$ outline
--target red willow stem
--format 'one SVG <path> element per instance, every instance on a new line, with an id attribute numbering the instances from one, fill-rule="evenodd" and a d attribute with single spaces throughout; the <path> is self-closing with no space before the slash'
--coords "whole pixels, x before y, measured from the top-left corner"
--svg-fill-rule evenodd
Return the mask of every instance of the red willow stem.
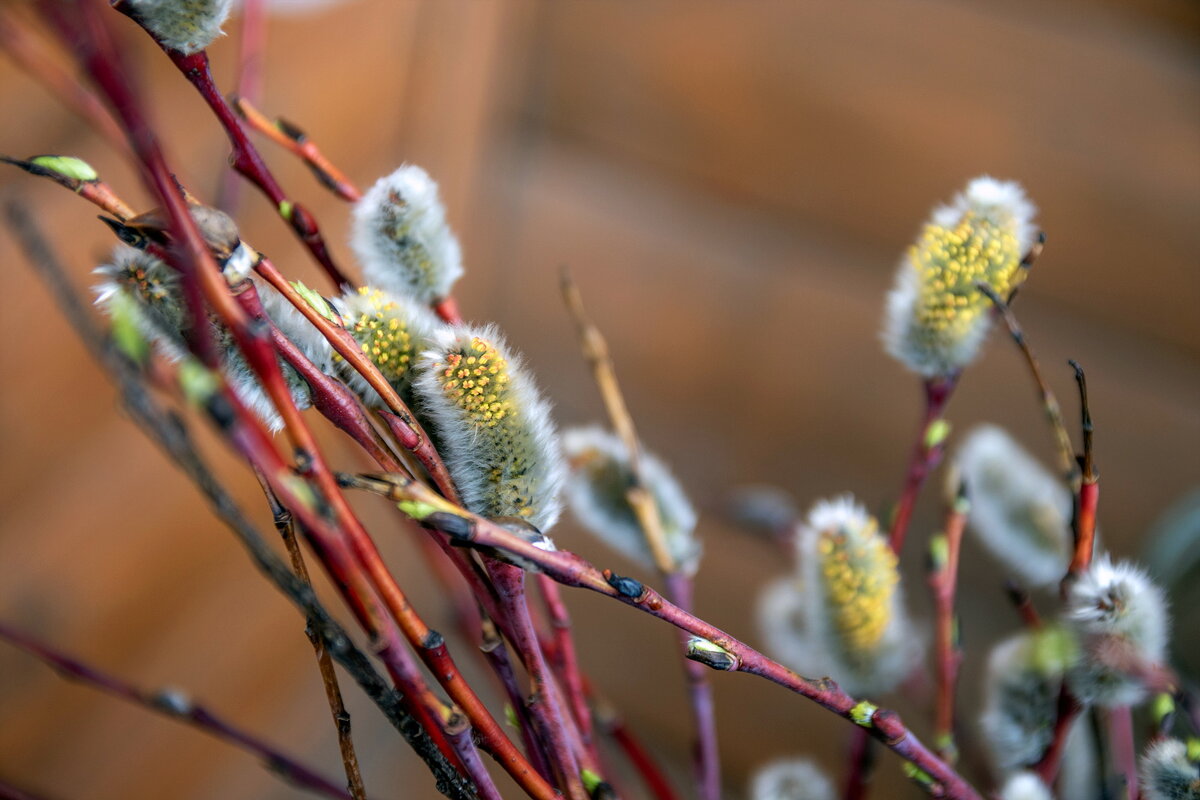
<path id="1" fill-rule="evenodd" d="M 242 127 L 239 119 L 217 87 L 212 77 L 207 52 L 202 50 L 188 55 L 169 49 L 155 39 L 177 68 L 193 86 L 212 110 L 226 133 L 232 147 L 231 162 L 233 168 L 257 186 L 269 199 L 305 245 L 336 286 L 349 286 L 350 282 L 332 260 L 318 226 L 311 214 L 301 206 L 288 199 Z M 114 0 L 112 7 L 142 25 L 135 10 L 127 0 Z"/>
<path id="2" fill-rule="evenodd" d="M 936 610 L 935 657 L 937 685 L 935 708 L 934 745 L 940 757 L 952 765 L 957 759 L 954 729 L 956 686 L 962 655 L 957 628 L 957 621 L 954 607 L 962 538 L 967 520 L 969 505 L 961 486 L 948 511 L 943 535 L 934 539 L 931 544 L 933 568 L 928 579 Z"/>
<path id="3" fill-rule="evenodd" d="M 341 484 L 374 492 L 396 502 L 406 514 L 440 530 L 464 546 L 488 548 L 504 551 L 530 564 L 563 585 L 586 589 L 615 599 L 717 645 L 728 654 L 728 658 L 712 662 L 713 668 L 756 675 L 804 696 L 837 715 L 870 729 L 872 735 L 919 770 L 922 784 L 933 796 L 961 800 L 981 800 L 980 796 L 958 774 L 924 746 L 893 711 L 855 700 L 829 678 L 809 679 L 798 675 L 718 628 L 673 605 L 653 589 L 636 580 L 600 570 L 569 550 L 546 552 L 485 519 L 450 504 L 427 487 L 401 476 L 357 476 L 339 475 Z"/>
<path id="4" fill-rule="evenodd" d="M 693 768 L 696 775 L 698 795 L 702 800 L 721 800 L 720 761 L 714 703 L 706 666 L 693 660 L 683 662 L 696 736 L 693 748 Z M 690 613 L 693 609 L 693 595 L 694 583 L 691 577 L 680 572 L 662 573 L 666 594 L 675 605 Z M 685 653 L 690 635 L 681 629 L 678 634 Z"/>
<path id="5" fill-rule="evenodd" d="M 1065 685 L 1060 690 L 1056 711 L 1056 717 L 1051 744 L 1033 769 L 1047 786 L 1052 786 L 1059 771 L 1068 735 L 1075 720 L 1083 712 L 1083 707 Z"/>
<path id="6" fill-rule="evenodd" d="M 1139 798 L 1137 759 L 1137 754 L 1134 744 L 1134 735 L 1131 708 L 1127 705 L 1108 709 L 1104 716 L 1113 760 L 1125 787 L 1125 796 L 1129 798 Z"/>
<path id="7" fill-rule="evenodd" d="M 0 621 L 0 638 L 49 664 L 65 679 L 76 681 L 145 709 L 192 726 L 248 752 L 262 760 L 269 769 L 291 783 L 304 789 L 341 800 L 352 800 L 351 795 L 333 782 L 266 742 L 241 729 L 205 707 L 172 690 L 150 691 L 139 688 L 70 656 Z"/>
<path id="8" fill-rule="evenodd" d="M 517 684 L 517 680 L 507 651 L 494 623 L 490 619 L 482 622 L 482 640 L 480 646 L 481 652 L 498 679 L 516 718 L 526 752 L 531 762 L 541 775 L 548 780 L 552 777 L 547 758 L 540 740 L 534 735 L 534 724 L 523 696 Z"/>
<path id="9" fill-rule="evenodd" d="M 506 624 L 506 635 L 523 661 L 532 683 L 528 706 L 557 784 L 571 800 L 588 800 L 580 776 L 579 754 L 569 739 L 569 723 L 544 657 L 528 609 L 524 584 L 526 574 L 518 567 L 487 558 L 486 568 L 498 593 L 498 605 Z"/>
<path id="10" fill-rule="evenodd" d="M 867 784 L 872 770 L 874 755 L 869 731 L 865 728 L 856 726 L 851 732 L 847 755 L 847 770 L 842 794 L 843 800 L 860 800 L 866 796 Z"/>
<path id="11" fill-rule="evenodd" d="M 0 155 L 0 162 L 7 163 L 38 177 L 45 177 L 74 192 L 122 222 L 134 216 L 134 211 L 105 183 L 98 179 L 82 180 L 65 175 L 63 172 L 48 168 L 33 161 L 28 161 Z"/>
<path id="12" fill-rule="evenodd" d="M 628 727 L 620 716 L 614 712 L 607 714 L 597 714 L 600 729 L 609 736 L 624 754 L 640 777 L 654 800 L 681 800 L 651 754 L 636 736 Z"/>
<path id="13" fill-rule="evenodd" d="M 957 385 L 960 373 L 954 372 L 947 375 L 928 378 L 923 381 L 925 404 L 923 418 L 909 460 L 902 492 L 894 512 L 889 532 L 889 541 L 893 550 L 898 554 L 902 549 L 915 505 L 925 481 L 940 463 L 943 454 L 945 437 L 941 436 L 931 440 L 931 433 L 935 433 L 935 424 L 942 421 L 942 414 Z"/>
<path id="14" fill-rule="evenodd" d="M 594 761 L 598 761 L 591 712 L 587 702 L 584 681 L 571 631 L 571 619 L 558 585 L 548 577 L 538 574 L 536 578 L 552 631 L 562 682 L 584 745 Z"/>
<path id="15" fill-rule="evenodd" d="M 239 50 L 236 65 L 235 85 L 237 94 L 256 102 L 262 98 L 264 82 L 264 67 L 267 33 L 267 0 L 243 0 L 241 12 L 241 22 L 238 35 Z M 221 171 L 217 206 L 233 216 L 241 195 L 241 184 L 234 173 L 227 168 Z"/>

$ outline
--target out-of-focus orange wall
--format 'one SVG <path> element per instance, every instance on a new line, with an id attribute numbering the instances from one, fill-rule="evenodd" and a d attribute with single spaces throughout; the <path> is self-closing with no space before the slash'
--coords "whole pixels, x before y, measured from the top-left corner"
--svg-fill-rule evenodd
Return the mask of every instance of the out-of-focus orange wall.
<path id="1" fill-rule="evenodd" d="M 882 353 L 876 332 L 895 263 L 929 210 L 980 172 L 1023 181 L 1037 203 L 1050 241 L 1016 307 L 1074 427 L 1077 416 L 1068 356 L 1087 366 L 1103 477 L 1101 532 L 1114 553 L 1136 557 L 1157 515 L 1200 484 L 1200 9 L 1187 0 L 1033 2 L 587 3 L 360 0 L 270 19 L 264 109 L 299 123 L 347 173 L 364 186 L 403 161 L 423 164 L 439 181 L 468 260 L 458 299 L 469 319 L 498 321 L 538 374 L 562 425 L 595 421 L 603 413 L 557 295 L 557 268 L 569 264 L 609 342 L 643 438 L 672 465 L 701 509 L 708 556 L 699 577 L 699 613 L 756 643 L 755 589 L 786 569 L 775 549 L 725 521 L 723 501 L 736 484 L 773 483 L 792 491 L 800 504 L 848 490 L 877 510 L 894 499 L 919 410 L 917 383 Z M 145 685 L 176 684 L 337 776 L 333 735 L 297 615 L 262 579 L 186 483 L 121 414 L 117 401 L 5 234 L 0 234 L 5 300 L 0 317 L 0 507 L 0 616 Z M 61 799 L 296 797 L 240 752 L 59 679 L 28 657 L 0 643 L 0 778 Z M 670 631 L 603 599 L 570 593 L 584 666 L 682 780 L 686 774 L 688 720 Z M 765 758 L 807 751 L 837 770 L 846 728 L 826 713 L 750 677 L 714 675 L 729 796 L 739 796 L 750 769 Z M 201 102 L 143 35 L 116 19 L 174 166 L 196 194 L 212 199 L 227 147 Z M 0 152 L 80 154 L 139 205 L 147 197 L 115 153 L 6 60 L 0 59 Z M 965 378 L 948 414 L 960 434 L 981 420 L 1005 424 L 1048 462 L 1051 441 L 1017 353 L 998 336 Z M 983 782 L 972 717 L 987 643 L 1015 627 L 993 564 L 968 540 L 961 602 L 968 652 L 962 689 L 965 768 Z M 20 201 L 50 229 L 82 292 L 110 243 L 91 206 L 11 170 L 0 174 L 0 198 Z M 370 707 L 349 690 L 368 786 L 375 797 L 433 797 L 422 769 Z M 418 609 L 438 628 L 452 626 L 405 534 L 380 504 L 360 503 Z M 322 280 L 261 197 L 249 188 L 241 196 L 243 234 L 291 274 L 317 286 Z M 261 145 L 288 192 L 318 214 L 336 257 L 348 264 L 347 211 L 287 155 Z M 910 605 L 925 614 L 920 548 L 939 518 L 933 490 L 919 506 L 906 566 Z M 555 531 L 560 545 L 640 576 L 566 521 Z M 230 88 L 240 25 L 211 49 L 219 82 Z M 894 701 L 919 733 L 928 733 L 924 688 Z M 902 794 L 896 759 L 880 758 L 877 798 Z M 240 498 L 262 515 L 251 476 L 222 459 Z M 360 464 L 336 436 L 325 437 L 335 462 Z M 1180 607 L 1175 628 L 1196 632 L 1196 615 Z"/>

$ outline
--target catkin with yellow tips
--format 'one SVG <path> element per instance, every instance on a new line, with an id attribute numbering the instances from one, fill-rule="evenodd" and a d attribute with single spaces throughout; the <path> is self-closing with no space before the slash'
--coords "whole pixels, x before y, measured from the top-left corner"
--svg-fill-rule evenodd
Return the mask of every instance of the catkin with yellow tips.
<path id="1" fill-rule="evenodd" d="M 849 496 L 817 503 L 808 515 L 797 545 L 800 568 L 799 576 L 770 585 L 760 600 L 759 621 L 770 649 L 787 665 L 807 675 L 828 674 L 852 694 L 888 692 L 907 676 L 921 655 L 922 643 L 904 611 L 896 557 L 872 516 Z"/>
<path id="2" fill-rule="evenodd" d="M 332 301 L 344 324 L 364 353 L 407 403 L 412 400 L 411 389 L 417 359 L 430 345 L 432 333 L 443 326 L 427 309 L 401 296 L 373 287 L 366 286 L 346 292 Z M 383 403 L 378 394 L 359 373 L 339 358 L 340 372 L 354 391 L 360 395 L 368 406 L 379 407 Z"/>
<path id="3" fill-rule="evenodd" d="M 511 353 L 495 327 L 462 327 L 435 331 L 430 349 L 421 355 L 413 387 L 419 412 L 427 419 L 438 438 L 440 452 L 467 509 L 487 518 L 516 518 L 546 533 L 558 518 L 561 508 L 560 492 L 566 472 L 550 410 L 518 356 Z"/>
<path id="4" fill-rule="evenodd" d="M 615 435 L 596 426 L 568 430 L 563 436 L 564 451 L 571 468 L 566 494 L 569 506 L 577 519 L 593 534 L 614 549 L 648 569 L 654 569 L 656 565 L 652 548 L 633 509 L 628 502 L 627 492 L 634 482 L 628 452 L 623 442 Z M 675 572 L 690 576 L 696 574 L 702 553 L 702 545 L 695 536 L 696 514 L 682 488 L 662 462 L 644 449 L 639 455 L 639 470 L 644 486 L 654 500 L 667 550 Z"/>
<path id="5" fill-rule="evenodd" d="M 1150 745 L 1140 760 L 1139 776 L 1141 781 L 1141 790 L 1146 800 L 1200 800 L 1200 766 L 1193 760 L 1189 759 L 1187 744 L 1177 739 L 1167 738 Z"/>
<path id="6" fill-rule="evenodd" d="M 1033 245 L 1036 230 L 1033 224 L 1035 209 L 1017 183 L 982 177 L 972 181 L 953 203 L 936 209 L 918 239 L 905 256 L 899 268 L 894 289 L 889 293 L 882 336 L 887 351 L 916 373 L 928 377 L 954 375 L 974 359 L 991 326 L 991 301 L 977 288 L 977 281 L 989 284 L 1001 297 L 1006 297 L 1026 276 L 1020 261 Z"/>
<path id="7" fill-rule="evenodd" d="M 128 0 L 129 5 L 142 25 L 166 48 L 190 55 L 206 48 L 217 38 L 223 35 L 221 28 L 233 5 L 233 0 Z"/>
<path id="8" fill-rule="evenodd" d="M 423 168 L 413 165 L 404 165 L 392 173 L 379 179 L 355 205 L 352 229 L 351 245 L 361 264 L 366 283 L 428 306 L 450 295 L 452 286 L 463 273 L 461 249 L 445 218 L 445 210 L 439 198 L 437 185 Z"/>

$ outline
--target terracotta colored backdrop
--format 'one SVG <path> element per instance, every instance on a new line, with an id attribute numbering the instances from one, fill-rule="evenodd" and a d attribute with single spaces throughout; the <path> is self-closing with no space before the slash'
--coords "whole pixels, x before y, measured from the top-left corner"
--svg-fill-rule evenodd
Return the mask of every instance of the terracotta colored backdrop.
<path id="1" fill-rule="evenodd" d="M 569 263 L 610 343 L 646 441 L 672 464 L 701 509 L 708 555 L 698 585 L 700 613 L 755 642 L 755 587 L 785 567 L 771 546 L 728 525 L 722 503 L 733 485 L 769 482 L 788 488 L 802 503 L 847 490 L 881 510 L 894 496 L 919 409 L 916 385 L 878 347 L 879 310 L 897 258 L 931 207 L 979 172 L 1021 179 L 1038 203 L 1050 244 L 1017 308 L 1074 425 L 1074 392 L 1066 357 L 1088 366 L 1104 485 L 1100 525 L 1116 553 L 1137 556 L 1157 515 L 1198 486 L 1200 380 L 1200 11 L 1187 0 L 961 3 L 942 0 L 807 4 L 358 2 L 270 20 L 265 107 L 301 124 L 362 185 L 405 160 L 422 164 L 439 180 L 470 265 L 458 295 L 468 318 L 497 321 L 528 356 L 564 424 L 592 421 L 602 412 L 556 292 L 556 268 Z M 0 238 L 5 297 L 1 317 L 0 615 L 117 673 L 148 685 L 176 684 L 336 776 L 337 752 L 297 615 L 261 578 L 190 488 L 128 421 L 5 233 Z M 239 751 L 61 680 L 28 657 L 0 644 L 0 778 L 61 799 L 297 797 Z M 599 598 L 570 594 L 585 668 L 683 778 L 688 724 L 671 635 L 656 623 Z M 750 769 L 765 758 L 806 751 L 836 767 L 846 735 L 844 723 L 751 677 L 714 675 L 730 796 L 739 796 Z M 80 154 L 139 204 L 145 197 L 115 154 L 4 59 L 0 59 L 0 152 Z M 121 22 L 173 163 L 196 193 L 211 197 L 227 149 L 213 121 L 159 53 Z M 967 376 L 949 414 L 959 432 L 982 420 L 1006 424 L 1047 459 L 1050 441 L 1016 351 L 997 338 Z M 968 541 L 962 604 L 968 652 L 962 689 L 967 768 L 980 775 L 972 716 L 986 644 L 1015 626 L 991 563 Z M 82 291 L 110 242 L 86 203 L 9 170 L 0 174 L 3 200 L 18 199 L 48 224 Z M 432 797 L 420 767 L 374 712 L 349 691 L 368 786 L 375 797 Z M 402 580 L 433 625 L 451 627 L 421 567 L 381 504 L 361 503 Z M 243 232 L 294 276 L 321 281 L 259 195 L 242 192 Z M 345 260 L 346 208 L 315 185 L 303 167 L 263 144 L 285 186 L 319 215 L 337 256 Z M 920 544 L 938 522 L 935 501 L 920 504 L 906 565 L 911 605 L 925 613 Z M 614 566 L 618 560 L 564 522 L 558 542 Z M 212 51 L 220 81 L 229 87 L 239 24 Z M 906 793 L 895 758 L 880 758 L 878 798 Z M 255 486 L 242 468 L 223 461 L 244 502 L 257 509 Z M 929 731 L 919 704 L 893 699 L 920 733 Z M 1186 604 L 1175 619 L 1181 639 L 1198 628 Z M 336 436 L 326 437 L 335 461 L 357 463 Z"/>

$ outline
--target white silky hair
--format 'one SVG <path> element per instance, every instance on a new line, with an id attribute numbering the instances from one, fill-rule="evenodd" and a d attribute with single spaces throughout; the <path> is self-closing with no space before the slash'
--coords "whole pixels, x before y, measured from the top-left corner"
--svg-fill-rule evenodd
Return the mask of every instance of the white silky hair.
<path id="1" fill-rule="evenodd" d="M 1200 800 L 1200 767 L 1188 759 L 1187 747 L 1184 742 L 1173 738 L 1166 738 L 1151 744 L 1141 757 L 1139 766 L 1140 788 L 1147 800 Z"/>
<path id="2" fill-rule="evenodd" d="M 224 34 L 221 28 L 233 7 L 233 0 L 129 0 L 130 5 L 146 28 L 166 47 L 190 55 L 205 49 L 216 39 Z"/>
<path id="3" fill-rule="evenodd" d="M 632 478 L 629 455 L 623 441 L 614 434 L 598 426 L 568 429 L 562 436 L 564 454 L 573 466 L 566 493 L 568 505 L 581 524 L 608 545 L 630 559 L 651 570 L 656 568 L 652 547 L 625 495 Z M 698 517 L 680 484 L 661 460 L 643 448 L 639 454 L 639 464 L 643 485 L 655 500 L 667 549 L 679 572 L 691 576 L 698 570 L 703 548 L 694 533 Z M 610 485 L 600 485 L 605 478 Z"/>
<path id="4" fill-rule="evenodd" d="M 257 289 L 265 313 L 286 337 L 291 340 L 312 363 L 323 373 L 329 375 L 334 374 L 334 351 L 331 344 L 315 325 L 282 294 L 264 280 L 252 278 Z"/>
<path id="5" fill-rule="evenodd" d="M 1066 573 L 1071 558 L 1072 542 L 1071 528 L 1072 498 L 1067 488 L 1003 430 L 997 426 L 985 425 L 976 428 L 964 439 L 954 457 L 970 503 L 969 526 L 992 556 L 1014 575 L 1030 586 L 1040 588 L 1056 585 Z"/>
<path id="6" fill-rule="evenodd" d="M 542 396 L 518 353 L 510 351 L 497 327 L 491 325 L 480 327 L 471 326 L 443 327 L 432 334 L 431 347 L 419 357 L 413 385 L 418 413 L 430 422 L 439 439 L 439 450 L 467 509 L 484 516 L 520 517 L 519 509 L 509 507 L 501 492 L 522 491 L 529 496 L 531 513 L 525 519 L 545 534 L 551 529 L 562 511 L 561 491 L 566 477 L 566 468 L 549 403 Z M 471 425 L 466 413 L 446 395 L 436 373 L 443 367 L 448 354 L 469 346 L 475 338 L 492 346 L 507 363 L 508 387 L 513 419 L 506 419 L 502 431 Z"/>
<path id="7" fill-rule="evenodd" d="M 379 179 L 355 205 L 353 214 L 351 246 L 360 262 L 366 283 L 397 294 L 408 296 L 418 303 L 428 305 L 449 295 L 453 285 L 463 273 L 461 247 L 446 221 L 445 210 L 439 198 L 437 185 L 425 170 L 415 165 L 404 165 L 392 173 Z"/>

